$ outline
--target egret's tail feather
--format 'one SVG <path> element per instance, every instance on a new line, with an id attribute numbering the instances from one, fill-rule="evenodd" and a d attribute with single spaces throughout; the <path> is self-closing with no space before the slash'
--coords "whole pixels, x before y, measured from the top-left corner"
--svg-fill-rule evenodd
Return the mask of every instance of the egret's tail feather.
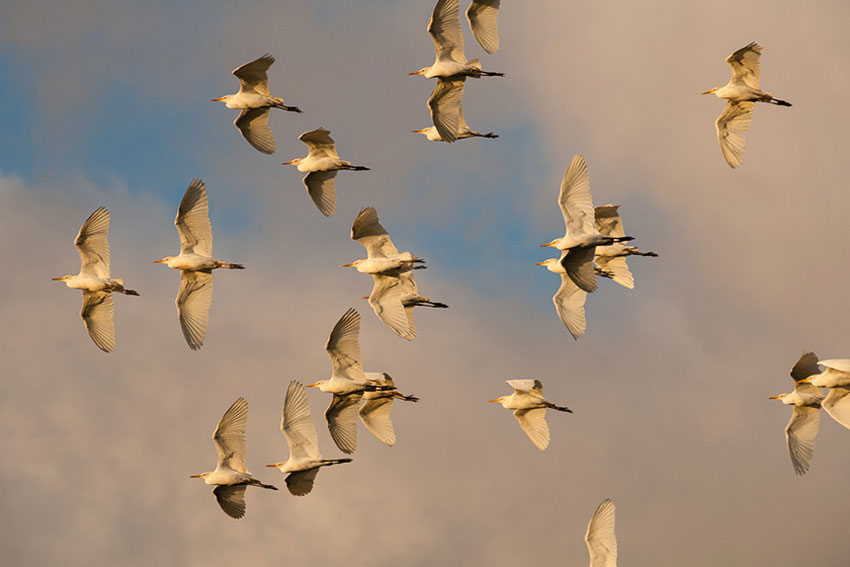
<path id="1" fill-rule="evenodd" d="M 499 135 L 492 132 L 488 132 L 490 133 L 482 134 L 478 134 L 479 137 L 482 137 L 494 139 L 499 137 Z"/>
<path id="2" fill-rule="evenodd" d="M 355 171 L 363 171 L 370 170 L 370 168 L 365 166 L 349 165 L 345 165 L 343 169 Z"/>
<path id="3" fill-rule="evenodd" d="M 138 296 L 140 295 L 137 291 L 130 289 L 121 289 L 120 291 L 126 295 Z"/>
<path id="4" fill-rule="evenodd" d="M 635 239 L 633 238 L 635 237 L 627 236 L 624 236 L 620 237 L 613 237 L 613 242 L 627 242 Z"/>
<path id="5" fill-rule="evenodd" d="M 572 410 L 567 407 L 558 406 L 549 402 L 545 402 L 547 408 L 548 408 L 559 411 L 573 413 Z"/>
<path id="6" fill-rule="evenodd" d="M 249 484 L 263 488 L 268 489 L 275 490 L 279 490 L 273 485 L 268 485 L 261 482 L 259 480 L 253 479 L 253 482 L 250 482 Z"/>
<path id="7" fill-rule="evenodd" d="M 414 395 L 405 395 L 397 391 L 393 392 L 393 398 L 404 401 L 417 402 L 419 401 L 419 398 Z"/>
<path id="8" fill-rule="evenodd" d="M 784 100 L 773 98 L 772 97 L 771 103 L 781 106 L 787 106 L 789 107 L 793 105 L 789 102 Z"/>
<path id="9" fill-rule="evenodd" d="M 651 252 L 637 252 L 633 254 L 643 256 L 657 257 L 659 255 L 653 251 L 649 251 Z"/>
<path id="10" fill-rule="evenodd" d="M 230 263 L 225 262 L 217 261 L 217 267 L 219 268 L 234 269 L 244 269 L 244 265 L 240 264 Z"/>
<path id="11" fill-rule="evenodd" d="M 338 459 L 325 459 L 321 461 L 321 466 L 326 466 L 351 462 L 353 460 L 350 458 L 342 458 Z"/>

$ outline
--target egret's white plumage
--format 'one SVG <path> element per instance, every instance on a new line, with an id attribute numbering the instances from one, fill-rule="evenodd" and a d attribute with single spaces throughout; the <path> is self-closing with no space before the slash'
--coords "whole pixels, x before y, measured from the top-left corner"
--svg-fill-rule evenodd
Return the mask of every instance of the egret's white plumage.
<path id="1" fill-rule="evenodd" d="M 817 387 L 829 388 L 829 392 L 820 404 L 834 420 L 850 430 L 850 379 L 850 359 L 829 359 L 818 361 L 819 365 L 826 367 L 824 372 L 809 376 L 804 380 Z"/>
<path id="2" fill-rule="evenodd" d="M 422 75 L 427 78 L 441 77 L 445 79 L 462 77 L 503 76 L 503 73 L 483 71 L 478 59 L 467 60 L 464 54 L 464 43 L 459 14 L 459 0 L 438 0 L 433 11 L 428 27 L 428 31 L 435 46 L 436 56 L 434 64 L 408 74 L 413 75 Z"/>
<path id="3" fill-rule="evenodd" d="M 634 277 L 627 264 L 626 257 L 630 255 L 649 256 L 654 257 L 658 255 L 654 252 L 641 252 L 638 247 L 624 244 L 620 242 L 615 242 L 609 245 L 596 246 L 595 251 L 594 262 L 599 269 L 595 273 L 610 278 L 617 283 L 629 289 L 634 289 Z M 607 204 L 595 207 L 594 212 L 596 226 L 602 236 L 617 237 L 625 237 L 623 224 L 618 211 L 619 205 Z"/>
<path id="4" fill-rule="evenodd" d="M 578 287 L 568 275 L 562 263 L 568 252 L 563 251 L 560 259 L 552 258 L 534 264 L 544 266 L 550 271 L 561 275 L 561 285 L 552 299 L 559 317 L 575 340 L 579 338 L 586 332 L 585 304 L 588 293 Z"/>
<path id="5" fill-rule="evenodd" d="M 500 4 L 500 0 L 473 0 L 468 7 L 466 11 L 466 16 L 472 32 L 477 41 L 485 51 L 492 54 L 499 50 L 499 41 L 498 18 Z"/>
<path id="6" fill-rule="evenodd" d="M 442 141 L 451 143 L 456 140 L 474 137 L 497 138 L 499 136 L 491 132 L 483 134 L 470 129 L 464 118 L 462 105 L 465 77 L 454 79 L 438 79 L 437 85 L 428 100 L 427 105 L 434 125 L 430 127 L 412 131 L 425 135 L 428 141 Z"/>
<path id="7" fill-rule="evenodd" d="M 396 389 L 393 379 L 387 373 L 366 373 L 367 381 L 376 386 L 389 387 L 394 389 L 371 391 L 363 392 L 363 403 L 359 411 L 360 419 L 368 430 L 383 443 L 389 446 L 393 446 L 397 440 L 391 418 L 392 402 L 397 399 L 405 401 L 418 402 L 418 397 L 411 395 L 405 395 Z"/>
<path id="8" fill-rule="evenodd" d="M 613 501 L 609 499 L 604 499 L 597 508 L 590 520 L 587 529 L 585 540 L 590 557 L 590 567 L 617 567 L 617 543 L 615 533 L 615 506 Z"/>
<path id="9" fill-rule="evenodd" d="M 124 288 L 124 279 L 110 277 L 110 251 L 108 241 L 110 214 L 104 207 L 98 207 L 82 225 L 74 242 L 81 259 L 80 274 L 51 278 L 56 281 L 64 281 L 69 288 L 82 290 L 83 294 L 83 302 L 80 315 L 93 342 L 103 351 L 110 352 L 115 348 L 114 309 L 112 292 L 138 296 L 138 291 Z"/>
<path id="10" fill-rule="evenodd" d="M 265 465 L 269 467 L 277 468 L 284 474 L 288 474 L 285 480 L 288 489 L 293 495 L 300 496 L 306 495 L 311 491 L 320 467 L 350 462 L 350 458 L 334 459 L 323 459 L 319 451 L 316 430 L 313 423 L 305 388 L 300 382 L 293 380 L 289 385 L 283 407 L 280 427 L 288 443 L 290 455 L 286 461 Z"/>
<path id="11" fill-rule="evenodd" d="M 245 509 L 244 494 L 246 486 L 251 485 L 273 490 L 277 490 L 275 486 L 265 484 L 254 478 L 247 468 L 246 430 L 248 405 L 245 399 L 240 397 L 232 404 L 219 421 L 212 436 L 217 452 L 217 464 L 215 470 L 191 476 L 189 478 L 202 478 L 206 484 L 218 486 L 213 491 L 222 510 L 231 517 L 238 519 L 244 515 Z"/>
<path id="12" fill-rule="evenodd" d="M 363 171 L 371 169 L 364 166 L 356 166 L 339 158 L 334 140 L 330 136 L 330 130 L 319 128 L 315 130 L 303 133 L 299 136 L 299 140 L 308 145 L 308 155 L 303 158 L 298 158 L 282 163 L 282 165 L 296 165 L 298 171 L 309 173 L 302 179 L 309 195 L 319 210 L 326 216 L 330 216 L 334 214 L 336 207 L 335 177 L 339 170 Z"/>
<path id="13" fill-rule="evenodd" d="M 224 262 L 212 258 L 213 237 L 209 216 L 208 198 L 204 183 L 199 179 L 193 179 L 182 199 L 174 222 L 181 240 L 180 254 L 176 256 L 168 256 L 153 263 L 165 263 L 168 267 L 181 270 L 181 283 L 175 303 L 177 308 L 181 328 L 188 346 L 193 350 L 198 350 L 203 345 L 208 326 L 208 316 L 213 290 L 212 270 L 217 268 L 236 269 L 244 269 L 243 265 Z"/>
<path id="14" fill-rule="evenodd" d="M 301 113 L 300 108 L 293 106 L 285 106 L 283 98 L 271 96 L 268 86 L 268 80 L 267 71 L 276 59 L 268 53 L 253 61 L 236 68 L 232 73 L 240 80 L 240 88 L 238 93 L 224 96 L 211 100 L 225 102 L 227 108 L 242 109 L 242 111 L 233 123 L 240 131 L 246 140 L 257 150 L 266 154 L 273 154 L 276 150 L 276 144 L 271 130 L 268 125 L 268 121 L 271 108 L 280 108 L 284 110 Z"/>
<path id="15" fill-rule="evenodd" d="M 824 395 L 821 389 L 807 382 L 810 377 L 820 373 L 816 355 L 811 352 L 804 352 L 789 373 L 794 381 L 794 391 L 769 397 L 772 399 L 778 399 L 784 404 L 793 406 L 792 415 L 785 429 L 786 440 L 793 467 L 796 474 L 803 475 L 808 471 L 813 454 L 814 443 L 819 427 L 821 405 L 824 399 Z"/>
<path id="16" fill-rule="evenodd" d="M 778 99 L 760 89 L 760 68 L 759 61 L 762 48 L 753 42 L 732 53 L 725 61 L 731 66 L 732 76 L 727 85 L 705 91 L 701 94 L 714 94 L 720 98 L 727 99 L 727 104 L 715 123 L 719 143 L 723 154 L 728 164 L 733 168 L 740 166 L 745 148 L 745 135 L 752 119 L 755 102 L 765 102 L 783 106 L 792 106 L 786 101 Z"/>
<path id="17" fill-rule="evenodd" d="M 538 449 L 542 451 L 548 447 L 550 436 L 548 425 L 545 419 L 545 413 L 547 408 L 559 411 L 573 413 L 569 408 L 558 406 L 547 401 L 543 397 L 543 390 L 542 383 L 538 380 L 522 379 L 506 380 L 506 383 L 515 390 L 511 395 L 489 400 L 487 401 L 500 403 L 504 408 L 514 410 L 514 415 L 525 433 Z"/>

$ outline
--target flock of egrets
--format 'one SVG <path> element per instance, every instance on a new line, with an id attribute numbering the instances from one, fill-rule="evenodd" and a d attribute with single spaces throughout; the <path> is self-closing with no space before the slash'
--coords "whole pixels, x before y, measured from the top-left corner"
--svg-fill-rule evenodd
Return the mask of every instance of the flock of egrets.
<path id="1" fill-rule="evenodd" d="M 592 206 L 587 163 L 577 154 L 568 166 L 561 185 L 558 201 L 565 223 L 565 235 L 540 246 L 556 248 L 561 256 L 537 263 L 561 275 L 561 286 L 552 299 L 559 317 L 575 340 L 586 332 L 585 302 L 588 294 L 598 289 L 597 276 L 606 277 L 627 288 L 634 288 L 634 278 L 625 260 L 630 255 L 657 256 L 625 243 L 634 239 L 626 234 L 616 205 Z M 419 401 L 413 396 L 401 394 L 388 374 L 363 371 L 359 344 L 360 314 L 350 308 L 333 327 L 325 347 L 332 361 L 331 378 L 308 385 L 334 396 L 324 415 L 332 438 L 340 450 L 351 455 L 357 447 L 357 417 L 382 442 L 391 446 L 397 441 L 390 415 L 394 400 Z M 350 237 L 364 246 L 368 257 L 344 265 L 373 276 L 374 284 L 368 302 L 379 319 L 393 333 L 409 341 L 417 337 L 413 311 L 416 306 L 443 308 L 448 306 L 420 295 L 412 271 L 425 268 L 425 260 L 396 248 L 373 207 L 365 207 L 355 216 Z M 240 269 L 244 266 L 213 258 L 208 195 L 201 179 L 193 180 L 186 191 L 174 220 L 180 239 L 180 254 L 153 261 L 181 271 L 181 280 L 176 302 L 180 326 L 189 347 L 196 351 L 205 343 L 212 293 L 212 269 Z M 417 130 L 431 141 L 451 142 L 472 137 L 497 138 L 471 130 L 463 118 L 462 102 L 465 79 L 504 75 L 484 70 L 478 59 L 465 59 L 458 0 L 438 0 L 428 26 L 436 51 L 435 64 L 410 74 L 438 80 L 427 102 L 434 126 Z M 820 360 L 805 352 L 790 373 L 795 382 L 795 392 L 772 397 L 795 407 L 785 432 L 794 470 L 801 475 L 809 469 L 821 406 L 843 426 L 850 428 L 850 360 Z M 109 212 L 101 206 L 84 222 L 74 242 L 82 259 L 80 274 L 53 278 L 83 292 L 82 319 L 93 342 L 107 353 L 115 348 L 112 292 L 140 295 L 110 275 Z M 740 165 L 755 101 L 785 106 L 791 105 L 759 89 L 759 45 L 751 43 L 727 57 L 733 75 L 728 85 L 705 91 L 728 101 L 715 125 L 722 154 L 733 169 Z M 195 476 L 216 487 L 213 491 L 223 511 L 238 519 L 245 513 L 244 492 L 249 485 L 275 489 L 251 476 L 246 463 L 247 402 L 241 397 L 224 413 L 213 434 L 218 457 L 215 470 Z M 281 469 L 290 493 L 300 496 L 310 493 L 320 467 L 350 462 L 350 458 L 322 459 L 304 385 L 294 380 L 289 384 L 282 412 L 281 428 L 290 448 L 289 459 L 266 466 Z M 214 99 L 241 111 L 234 124 L 252 147 L 269 155 L 277 146 L 268 123 L 271 108 L 302 112 L 269 92 L 267 72 L 275 59 L 269 53 L 232 71 L 241 82 L 239 92 Z M 336 210 L 335 178 L 339 170 L 368 170 L 340 159 L 329 130 L 319 128 L 298 137 L 310 148 L 306 157 L 284 162 L 307 174 L 302 181 L 320 213 L 330 217 Z M 514 393 L 491 400 L 513 410 L 518 423 L 536 447 L 545 451 L 550 439 L 545 410 L 571 411 L 545 400 L 540 380 L 507 380 Z M 591 519 L 586 538 L 593 565 L 615 565 L 614 504 L 605 499 Z M 501 0 L 473 0 L 466 12 L 471 31 L 488 54 L 499 49 L 497 18 Z M 826 397 L 820 388 L 831 389 Z"/>

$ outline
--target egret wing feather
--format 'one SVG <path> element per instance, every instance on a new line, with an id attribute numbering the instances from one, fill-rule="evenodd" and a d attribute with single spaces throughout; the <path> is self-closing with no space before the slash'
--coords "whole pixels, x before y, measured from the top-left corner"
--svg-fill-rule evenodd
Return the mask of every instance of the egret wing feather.
<path id="1" fill-rule="evenodd" d="M 217 467 L 226 467 L 238 472 L 247 473 L 246 459 L 247 455 L 246 440 L 246 430 L 248 405 L 246 400 L 240 396 L 230 407 L 222 417 L 213 433 L 212 438 L 216 447 L 218 460 Z"/>
<path id="2" fill-rule="evenodd" d="M 828 368 L 836 370 L 841 372 L 850 373 L 850 359 L 828 359 L 817 362 L 819 364 Z"/>
<path id="3" fill-rule="evenodd" d="M 553 302 L 559 317 L 573 337 L 576 340 L 585 333 L 586 327 L 585 305 L 587 293 L 576 285 L 568 275 L 562 273 L 561 278 L 561 286 L 553 297 Z"/>
<path id="4" fill-rule="evenodd" d="M 790 375 L 795 382 L 799 382 L 807 378 L 812 375 L 820 373 L 817 356 L 812 351 L 805 351 L 800 357 L 791 370 Z"/>
<path id="5" fill-rule="evenodd" d="M 350 307 L 334 326 L 326 344 L 326 349 L 331 359 L 333 368 L 333 376 L 341 378 L 360 379 L 363 375 L 359 342 L 360 322 L 361 318 L 358 312 Z"/>
<path id="6" fill-rule="evenodd" d="M 343 395 L 334 394 L 332 401 L 325 414 L 331 436 L 340 450 L 348 454 L 354 453 L 357 443 L 356 424 L 358 405 L 362 398 L 362 392 L 356 392 L 351 394 Z"/>
<path id="7" fill-rule="evenodd" d="M 607 204 L 595 207 L 594 212 L 596 226 L 600 234 L 604 236 L 617 237 L 624 237 L 625 233 L 621 217 L 618 212 L 619 205 Z"/>
<path id="8" fill-rule="evenodd" d="M 559 195 L 559 204 L 565 221 L 566 229 L 569 234 L 576 234 L 583 233 L 592 234 L 597 232 L 594 223 L 595 216 L 590 191 L 588 167 L 582 155 L 576 154 L 573 158 L 564 175 Z"/>
<path id="9" fill-rule="evenodd" d="M 199 350 L 203 345 L 208 326 L 209 316 L 209 309 L 211 304 L 213 289 L 213 277 L 210 272 L 200 271 L 189 271 L 183 270 L 181 274 L 181 283 L 175 303 L 177 307 L 179 320 L 184 337 L 189 347 L 193 350 Z"/>
<path id="10" fill-rule="evenodd" d="M 792 415 L 785 429 L 786 439 L 791 460 L 796 474 L 803 475 L 809 468 L 813 454 L 815 438 L 819 429 L 820 413 L 820 407 L 794 406 Z"/>
<path id="11" fill-rule="evenodd" d="M 337 159 L 339 158 L 334 140 L 330 136 L 330 131 L 323 128 L 303 133 L 299 136 L 299 140 L 308 145 L 308 157 L 313 158 L 317 158 L 328 157 Z"/>
<path id="12" fill-rule="evenodd" d="M 380 223 L 375 207 L 366 207 L 362 208 L 352 225 L 351 232 L 351 239 L 361 243 L 366 249 L 368 258 L 379 257 L 385 257 L 398 254 L 398 250 L 393 243 L 388 233 Z"/>
<path id="13" fill-rule="evenodd" d="M 270 96 L 267 72 L 270 67 L 275 61 L 274 57 L 267 53 L 259 58 L 251 62 L 245 64 L 237 68 L 232 72 L 240 81 L 240 93 L 245 92 L 254 92 L 261 95 Z"/>
<path id="14" fill-rule="evenodd" d="M 309 173 L 302 179 L 309 195 L 321 213 L 327 217 L 331 216 L 335 213 L 337 197 L 335 189 L 335 178 L 338 172 L 336 169 L 331 171 L 317 171 Z"/>
<path id="15" fill-rule="evenodd" d="M 752 42 L 746 46 L 737 50 L 726 59 L 732 70 L 732 83 L 741 83 L 755 90 L 760 90 L 759 82 L 760 76 L 760 57 L 762 49 L 757 43 Z"/>
<path id="16" fill-rule="evenodd" d="M 590 557 L 590 567 L 616 567 L 617 559 L 617 543 L 615 533 L 615 505 L 609 498 L 600 503 L 589 522 L 585 538 Z"/>
<path id="17" fill-rule="evenodd" d="M 453 80 L 438 79 L 436 87 L 430 96 L 427 103 L 433 123 L 443 141 L 451 143 L 457 140 L 457 135 L 459 131 L 461 118 L 461 108 L 464 89 L 465 77 Z"/>
<path id="18" fill-rule="evenodd" d="M 729 99 L 724 110 L 715 122 L 718 140 L 723 154 L 728 164 L 734 169 L 742 164 L 746 143 L 745 134 L 750 125 L 753 115 L 754 102 L 748 101 L 735 102 Z"/>
<path id="19" fill-rule="evenodd" d="M 438 0 L 428 26 L 428 31 L 432 38 L 438 60 L 450 60 L 461 63 L 466 63 L 464 52 L 464 42 L 460 23 L 459 8 L 459 0 Z"/>
<path id="20" fill-rule="evenodd" d="M 196 178 L 192 180 L 181 201 L 175 220 L 175 224 L 181 240 L 181 254 L 195 253 L 203 256 L 212 257 L 213 238 L 209 215 L 209 207 L 208 198 L 205 186 L 202 180 Z"/>
<path id="21" fill-rule="evenodd" d="M 518 393 L 523 393 L 536 395 L 538 397 L 543 398 L 543 389 L 542 382 L 536 379 L 510 379 L 505 382 L 514 389 Z"/>
<path id="22" fill-rule="evenodd" d="M 597 256 L 593 259 L 599 267 L 611 274 L 611 279 L 617 283 L 629 289 L 634 289 L 634 276 L 628 266 L 626 256 L 620 256 L 611 257 L 603 256 Z"/>
<path id="23" fill-rule="evenodd" d="M 411 330 L 407 311 L 402 302 L 404 291 L 399 276 L 374 274 L 374 283 L 372 292 L 368 299 L 369 304 L 383 324 L 395 334 L 408 340 L 415 338 L 415 328 Z"/>
<path id="24" fill-rule="evenodd" d="M 289 384 L 282 412 L 281 429 L 288 442 L 291 458 L 301 459 L 305 458 L 320 459 L 320 455 L 316 430 L 311 415 L 306 389 L 300 382 L 293 380 Z"/>
<path id="25" fill-rule="evenodd" d="M 388 446 L 393 446 L 396 441 L 396 437 L 391 419 L 391 413 L 393 402 L 393 398 L 388 396 L 378 398 L 367 399 L 359 410 L 360 417 L 365 426 L 375 437 Z"/>
<path id="26" fill-rule="evenodd" d="M 83 302 L 80 316 L 84 322 L 87 331 L 93 342 L 102 350 L 110 353 L 115 347 L 114 307 L 112 293 L 101 291 L 97 292 L 83 291 Z"/>
<path id="27" fill-rule="evenodd" d="M 268 121 L 270 113 L 270 109 L 266 106 L 265 108 L 243 109 L 233 124 L 239 129 L 243 136 L 249 144 L 259 151 L 266 154 L 273 154 L 276 150 L 276 144 L 272 131 L 268 125 Z"/>
<path id="28" fill-rule="evenodd" d="M 212 492 L 216 497 L 218 503 L 222 510 L 229 516 L 236 519 L 242 518 L 245 513 L 245 493 L 247 485 L 221 485 L 214 488 Z"/>
<path id="29" fill-rule="evenodd" d="M 80 274 L 104 278 L 110 278 L 110 251 L 108 241 L 108 234 L 110 219 L 110 213 L 103 207 L 98 207 L 87 219 L 82 225 L 74 241 L 81 259 L 81 269 Z"/>
<path id="30" fill-rule="evenodd" d="M 850 395 L 850 389 L 843 387 L 837 387 L 831 389 L 822 403 L 823 407 L 834 420 L 846 428 L 850 429 Z"/>
<path id="31" fill-rule="evenodd" d="M 320 469 L 315 468 L 309 470 L 292 472 L 286 477 L 285 482 L 290 493 L 296 496 L 304 496 L 308 494 L 312 491 L 315 479 Z"/>
<path id="32" fill-rule="evenodd" d="M 587 292 L 594 292 L 598 287 L 596 275 L 593 265 L 593 259 L 595 255 L 595 246 L 581 248 L 573 248 L 566 251 L 561 257 L 560 262 L 567 275 L 578 287 Z"/>
<path id="33" fill-rule="evenodd" d="M 542 451 L 547 448 L 550 440 L 550 435 L 548 425 L 545 419 L 545 408 L 536 408 L 532 409 L 520 409 L 514 410 L 514 415 L 518 421 L 523 430 L 536 447 Z"/>
<path id="34" fill-rule="evenodd" d="M 500 5 L 500 0 L 473 0 L 466 11 L 466 16 L 473 34 L 477 41 L 485 51 L 491 54 L 495 53 L 499 48 L 498 16 Z"/>

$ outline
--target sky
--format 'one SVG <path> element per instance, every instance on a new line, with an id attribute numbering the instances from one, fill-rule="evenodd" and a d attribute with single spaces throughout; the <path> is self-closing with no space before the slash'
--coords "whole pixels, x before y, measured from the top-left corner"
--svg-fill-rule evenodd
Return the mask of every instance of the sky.
<path id="1" fill-rule="evenodd" d="M 850 6 L 843 2 L 539 2 L 534 9 L 506 0 L 500 13 L 501 50 L 488 56 L 466 31 L 466 55 L 507 76 L 467 81 L 463 109 L 471 128 L 501 137 L 434 144 L 409 131 L 430 125 L 425 104 L 434 82 L 406 74 L 433 62 L 433 46 L 425 30 L 434 2 L 251 1 L 170 3 L 90 0 L 30 2 L 10 0 L 0 8 L 0 145 L 0 257 L 5 265 L 0 413 L 3 442 L 0 548 L 10 564 L 223 566 L 235 563 L 370 566 L 586 564 L 583 536 L 590 516 L 604 497 L 616 501 L 620 564 L 630 566 L 846 566 L 850 510 L 843 488 L 850 463 L 850 432 L 824 415 L 809 473 L 795 476 L 782 433 L 792 410 L 767 397 L 791 390 L 790 367 L 807 348 L 824 359 L 849 357 L 847 317 L 846 131 L 850 122 Z M 261 480 L 284 486 L 279 472 L 262 466 L 287 458 L 279 414 L 289 380 L 309 383 L 331 375 L 324 344 L 336 320 L 351 306 L 363 315 L 360 339 L 365 370 L 387 372 L 420 403 L 394 405 L 397 445 L 387 448 L 361 427 L 352 463 L 322 470 L 309 496 L 248 489 L 246 516 L 237 522 L 222 513 L 206 485 L 187 476 L 215 468 L 211 430 L 235 398 L 248 400 L 248 466 Z M 552 254 L 538 245 L 564 233 L 556 199 L 564 171 L 576 152 L 587 159 L 594 203 L 619 203 L 627 233 L 660 257 L 629 259 L 637 286 L 631 291 L 605 280 L 587 300 L 587 335 L 574 342 L 550 302 L 560 278 L 533 264 Z M 245 271 L 217 273 L 206 346 L 193 353 L 182 339 L 173 303 L 180 277 L 152 261 L 179 250 L 173 219 L 184 190 L 195 176 L 207 184 L 217 259 L 245 264 Z M 371 278 L 340 266 L 365 254 L 348 236 L 352 220 L 363 206 L 374 206 L 397 246 L 429 261 L 417 275 L 420 293 L 451 305 L 448 310 L 417 310 L 417 338 L 409 343 L 388 332 L 361 297 L 371 291 Z M 108 355 L 95 348 L 78 317 L 81 294 L 49 279 L 79 271 L 73 239 L 85 218 L 100 205 L 111 211 L 112 274 L 142 295 L 115 297 L 117 348 Z M 719 151 L 713 123 L 725 102 L 699 93 L 730 80 L 725 56 L 754 40 L 763 46 L 761 86 L 794 107 L 757 106 L 741 168 L 730 170 Z M 278 153 L 267 157 L 250 147 L 231 124 L 238 112 L 208 101 L 239 88 L 230 70 L 267 52 L 278 58 L 269 71 L 271 91 L 304 113 L 271 113 Z M 279 164 L 307 153 L 297 135 L 321 126 L 331 130 L 342 158 L 372 170 L 339 173 L 337 214 L 325 219 L 308 199 L 296 168 Z M 504 379 L 539 378 L 549 399 L 575 413 L 549 412 L 551 446 L 540 453 L 507 410 L 486 401 L 511 392 Z M 309 389 L 323 457 L 341 457 L 322 420 L 329 395 Z"/>

